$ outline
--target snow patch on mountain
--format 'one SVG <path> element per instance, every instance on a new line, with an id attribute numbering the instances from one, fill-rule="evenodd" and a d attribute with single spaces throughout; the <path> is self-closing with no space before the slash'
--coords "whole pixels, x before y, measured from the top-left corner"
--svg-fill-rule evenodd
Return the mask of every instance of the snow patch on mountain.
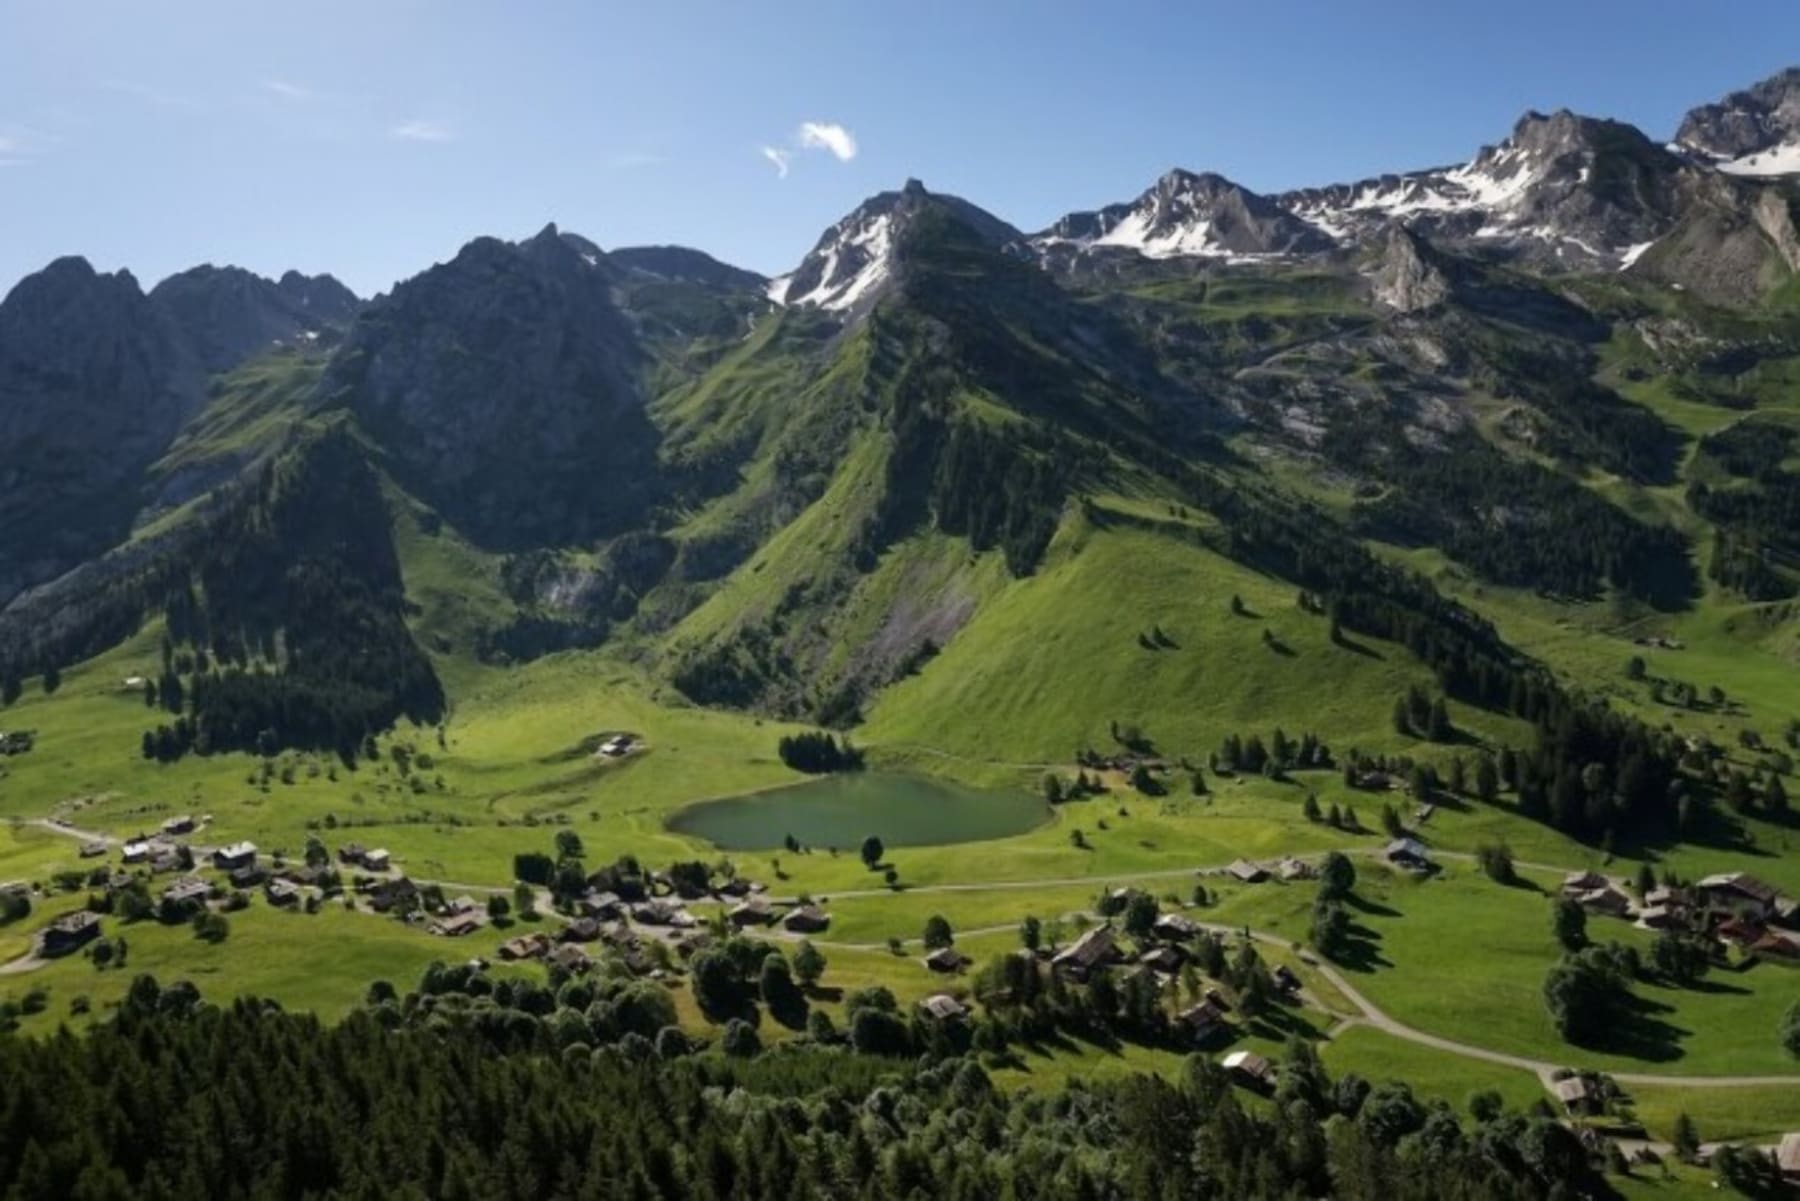
<path id="1" fill-rule="evenodd" d="M 1717 169 L 1728 174 L 1749 177 L 1773 177 L 1800 173 L 1800 142 L 1793 142 L 1717 163 Z"/>

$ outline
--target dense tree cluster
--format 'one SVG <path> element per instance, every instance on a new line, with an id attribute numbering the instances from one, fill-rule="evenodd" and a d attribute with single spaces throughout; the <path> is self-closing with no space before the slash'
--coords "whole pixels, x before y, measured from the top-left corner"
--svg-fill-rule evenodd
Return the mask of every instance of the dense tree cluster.
<path id="1" fill-rule="evenodd" d="M 860 748 L 855 747 L 847 736 L 839 737 L 823 730 L 781 737 L 778 746 L 778 753 L 783 763 L 796 770 L 813 774 L 860 770 L 864 762 L 864 754 Z"/>
<path id="2" fill-rule="evenodd" d="M 1800 444 L 1800 431 L 1774 422 L 1743 420 L 1701 440 L 1699 457 L 1731 478 L 1715 486 L 1699 480 L 1688 488 L 1689 505 L 1720 528 L 1707 569 L 1710 577 L 1754 601 L 1769 601 L 1796 595 L 1795 575 L 1800 572 L 1800 471 L 1786 470 L 1784 462 Z"/>
<path id="3" fill-rule="evenodd" d="M 1246 738 L 1235 733 L 1226 736 L 1210 761 L 1215 770 L 1279 776 L 1289 771 L 1332 767 L 1333 760 L 1329 746 L 1311 731 L 1304 732 L 1297 740 L 1276 726 L 1266 744 L 1260 735 L 1253 733 Z"/>
<path id="4" fill-rule="evenodd" d="M 145 736 L 145 755 L 162 759 L 236 749 L 271 755 L 281 748 L 330 749 L 351 760 L 367 737 L 406 717 L 418 722 L 437 722 L 445 709 L 442 685 L 406 626 L 404 589 L 378 482 L 349 434 L 335 430 L 265 467 L 253 483 L 209 521 L 205 548 L 192 577 L 171 587 L 163 600 L 170 636 L 156 699 L 177 718 Z M 174 659 L 176 647 L 193 647 L 193 674 L 182 680 Z"/>
<path id="5" fill-rule="evenodd" d="M 1176 1083 L 1146 1075 L 1061 1093 L 1004 1095 L 971 1058 L 939 1058 L 916 1064 L 808 1046 L 750 1057 L 695 1055 L 679 1033 L 641 1031 L 667 1015 L 595 999 L 588 1011 L 631 1029 L 596 1050 L 587 1019 L 569 1023 L 517 1008 L 501 1054 L 492 1035 L 449 1015 L 466 1002 L 447 968 L 404 1005 L 427 1016 L 402 1020 L 391 988 L 367 1011 L 331 1028 L 250 1000 L 212 1010 L 186 985 L 161 990 L 146 977 L 134 985 L 118 1019 L 77 1038 L 1 1041 L 0 1195 L 155 1200 L 201 1197 L 405 1196 L 502 1201 L 662 1197 L 723 1198 L 1077 1198 L 1325 1196 L 1388 1201 L 1612 1196 L 1573 1136 L 1545 1117 L 1495 1114 L 1469 1129 L 1446 1107 L 1418 1102 L 1404 1086 L 1329 1079 L 1303 1047 L 1283 1069 L 1274 1108 L 1242 1106 L 1222 1069 L 1196 1056 Z M 859 1017 L 889 1012 L 874 998 L 857 1008 Z M 885 1023 L 865 1019 L 872 1038 Z"/>

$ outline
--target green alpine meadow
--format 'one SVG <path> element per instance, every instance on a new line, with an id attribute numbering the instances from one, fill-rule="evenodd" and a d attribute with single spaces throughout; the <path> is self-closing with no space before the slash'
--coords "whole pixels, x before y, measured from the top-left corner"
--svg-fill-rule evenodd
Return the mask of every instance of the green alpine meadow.
<path id="1" fill-rule="evenodd" d="M 607 246 L 554 224 L 519 240 L 480 235 L 372 296 L 325 275 L 201 265 L 154 283 L 62 256 L 18 279 L 0 304 L 0 1201 L 187 1198 L 1382 1198 L 1779 1198 L 1800 1186 L 1800 68 L 1789 68 L 1652 134 L 1613 119 L 1535 110 L 1458 165 L 1261 193 L 1216 173 L 1170 170 L 1137 196 L 1027 230 L 913 178 L 856 204 L 776 277 L 680 245 Z M 816 121 L 761 151 L 771 184 L 857 158 L 848 129 Z M 393 124 L 389 148 L 457 150 L 462 130 L 423 119 Z M 1 188 L 53 145 L 0 121 Z M 349 103 L 272 79 L 259 104 Z"/>

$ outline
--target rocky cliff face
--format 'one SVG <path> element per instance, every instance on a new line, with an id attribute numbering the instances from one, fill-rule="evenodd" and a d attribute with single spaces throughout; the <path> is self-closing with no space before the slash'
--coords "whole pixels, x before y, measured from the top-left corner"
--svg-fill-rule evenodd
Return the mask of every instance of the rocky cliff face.
<path id="1" fill-rule="evenodd" d="M 1699 106 L 1688 113 L 1677 131 L 1676 142 L 1681 146 L 1720 163 L 1722 169 L 1739 174 L 1783 174 L 1800 172 L 1800 68 L 1789 68 L 1747 89 L 1727 96 L 1720 102 Z"/>
<path id="2" fill-rule="evenodd" d="M 956 197 L 930 193 L 918 180 L 908 180 L 899 192 L 884 192 L 872 197 L 829 229 L 794 271 L 769 282 L 768 297 L 780 304 L 807 306 L 851 316 L 866 313 L 893 284 L 899 272 L 899 247 L 908 228 L 921 214 L 936 208 L 947 212 L 982 239 L 997 247 L 1020 240 L 1019 231 L 978 207 Z"/>
<path id="3" fill-rule="evenodd" d="M 362 313 L 321 384 L 321 400 L 353 410 L 380 446 L 395 475 L 470 535 L 498 546 L 585 540 L 630 526 L 656 497 L 655 442 L 638 381 L 644 358 L 627 318 L 614 303 L 615 272 L 592 244 L 550 228 L 517 245 L 486 237 L 470 243 L 452 260 L 400 285 Z"/>
<path id="4" fill-rule="evenodd" d="M 1378 304 L 1402 313 L 1424 312 L 1444 302 L 1451 293 L 1450 282 L 1428 246 L 1401 225 L 1391 229 L 1379 264 L 1371 277 L 1372 293 Z"/>
<path id="5" fill-rule="evenodd" d="M 354 294 L 330 276 L 308 277 L 290 271 L 277 283 L 239 268 L 202 265 L 164 280 L 149 293 L 152 301 L 165 308 L 192 345 L 205 369 L 214 373 L 229 370 L 251 357 L 279 345 L 315 341 L 348 324 L 360 305 Z"/>
<path id="6" fill-rule="evenodd" d="M 64 258 L 18 284 L 0 306 L 0 604 L 25 587 L 53 577 L 123 537 L 135 508 L 142 469 L 163 449 L 200 402 L 205 373 L 166 311 L 146 297 L 130 273 L 98 274 L 81 258 Z"/>
<path id="7" fill-rule="evenodd" d="M 1235 260 L 1325 252 L 1335 249 L 1335 242 L 1317 227 L 1297 217 L 1269 199 L 1216 174 L 1172 170 L 1130 204 L 1116 204 L 1097 211 L 1068 214 L 1030 241 L 1043 254 L 1058 255 L 1073 251 L 1125 248 L 1152 258 L 1201 257 Z"/>

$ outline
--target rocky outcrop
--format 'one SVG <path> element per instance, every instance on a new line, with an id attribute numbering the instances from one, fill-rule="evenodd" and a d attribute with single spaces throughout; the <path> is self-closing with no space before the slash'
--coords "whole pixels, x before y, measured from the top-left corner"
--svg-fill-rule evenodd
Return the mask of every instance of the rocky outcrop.
<path id="1" fill-rule="evenodd" d="M 277 283 L 240 268 L 203 265 L 163 280 L 149 293 L 153 302 L 165 308 L 192 345 L 204 367 L 211 372 L 226 372 L 252 357 L 280 345 L 310 342 L 347 325 L 360 305 L 353 293 L 330 276 L 308 277 L 290 271 Z"/>
<path id="2" fill-rule="evenodd" d="M 1716 160 L 1741 160 L 1782 147 L 1800 143 L 1800 67 L 1791 67 L 1745 90 L 1732 93 L 1719 102 L 1699 106 L 1687 113 L 1676 134 L 1677 144 Z"/>
<path id="3" fill-rule="evenodd" d="M 628 319 L 614 303 L 615 271 L 592 244 L 551 227 L 517 245 L 486 237 L 471 242 L 454 258 L 400 285 L 361 314 L 320 385 L 321 401 L 351 409 L 379 445 L 393 474 L 473 538 L 491 545 L 511 547 L 583 541 L 631 527 L 658 496 L 654 432 L 647 418 L 638 376 L 644 359 Z"/>
<path id="4" fill-rule="evenodd" d="M 1435 261 L 1435 256 L 1428 246 L 1403 226 L 1391 228 L 1381 259 L 1371 278 L 1372 295 L 1378 304 L 1401 313 L 1414 313 L 1436 308 L 1450 296 L 1450 280 Z"/>
<path id="5" fill-rule="evenodd" d="M 899 249 L 907 231 L 921 215 L 932 211 L 944 213 L 996 248 L 1019 241 L 1019 231 L 978 207 L 956 197 L 931 193 L 917 180 L 910 178 L 899 192 L 884 192 L 872 197 L 829 229 L 794 271 L 769 282 L 768 297 L 779 304 L 814 307 L 851 317 L 868 312 L 899 278 Z"/>
<path id="6" fill-rule="evenodd" d="M 1270 199 L 1218 175 L 1176 169 L 1167 173 L 1133 202 L 1068 214 L 1030 240 L 1038 252 L 1054 255 L 1076 250 L 1123 248 L 1154 258 L 1200 257 L 1232 260 L 1326 252 L 1335 248 L 1332 238 Z"/>
<path id="7" fill-rule="evenodd" d="M 142 471 L 166 446 L 201 401 L 205 372 L 164 308 L 148 299 L 130 273 L 100 274 L 81 258 L 63 258 L 19 283 L 0 305 L 0 603 L 30 585 L 50 579 L 123 538 L 136 509 Z"/>

